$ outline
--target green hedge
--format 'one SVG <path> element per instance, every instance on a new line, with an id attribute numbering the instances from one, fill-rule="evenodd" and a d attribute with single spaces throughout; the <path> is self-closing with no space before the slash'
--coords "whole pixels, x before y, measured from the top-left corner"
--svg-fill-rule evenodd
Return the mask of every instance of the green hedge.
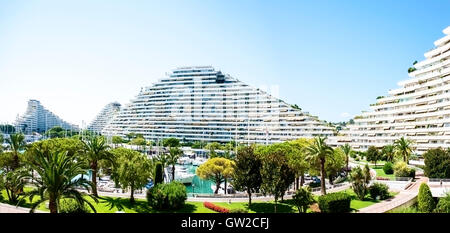
<path id="1" fill-rule="evenodd" d="M 419 190 L 418 199 L 418 207 L 419 211 L 427 213 L 432 213 L 436 206 L 436 204 L 432 196 L 432 194 L 430 190 L 428 185 L 426 183 L 422 183 L 420 186 Z"/>
<path id="2" fill-rule="evenodd" d="M 338 193 L 332 193 L 325 195 L 319 196 L 318 204 L 319 204 L 320 211 L 323 213 L 346 213 L 351 211 L 350 207 L 351 197 L 349 194 L 341 192 L 336 192 Z"/>
<path id="3" fill-rule="evenodd" d="M 162 184 L 158 184 L 147 191 L 147 200 L 149 204 L 152 208 L 160 210 L 165 209 L 179 209 L 183 207 L 187 197 L 186 187 L 180 182 L 172 181 L 174 182 Z"/>
<path id="4" fill-rule="evenodd" d="M 372 199 L 376 199 L 377 195 L 378 196 L 380 200 L 384 200 L 390 197 L 389 191 L 389 187 L 385 184 L 379 183 L 375 183 L 369 187 L 369 192 Z"/>
<path id="5" fill-rule="evenodd" d="M 392 174 L 394 173 L 393 164 L 390 162 L 386 162 L 384 166 L 383 165 L 383 170 L 385 174 Z"/>
<path id="6" fill-rule="evenodd" d="M 446 195 L 448 196 L 442 197 L 440 198 L 434 211 L 436 213 L 450 213 L 450 194 Z"/>

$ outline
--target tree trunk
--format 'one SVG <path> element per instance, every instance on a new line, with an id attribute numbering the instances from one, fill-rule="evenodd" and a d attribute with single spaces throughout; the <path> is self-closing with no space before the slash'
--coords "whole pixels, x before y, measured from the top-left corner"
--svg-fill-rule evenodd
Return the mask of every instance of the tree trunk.
<path id="1" fill-rule="evenodd" d="M 93 184 L 93 188 L 92 192 L 95 197 L 98 197 L 97 188 L 97 162 L 93 162 L 91 166 L 92 172 L 92 176 L 91 180 Z"/>
<path id="2" fill-rule="evenodd" d="M 300 189 L 299 188 L 299 181 L 300 177 L 296 177 L 295 186 L 296 186 L 295 189 L 296 190 Z"/>
<path id="3" fill-rule="evenodd" d="M 333 175 L 329 175 L 329 182 L 332 186 L 333 184 Z"/>
<path id="4" fill-rule="evenodd" d="M 220 187 L 220 183 L 222 182 L 219 181 L 217 182 L 216 183 L 216 188 L 214 193 L 217 194 L 218 194 L 218 191 Z"/>
<path id="5" fill-rule="evenodd" d="M 275 197 L 275 202 L 274 209 L 274 213 L 277 213 L 277 197 Z"/>
<path id="6" fill-rule="evenodd" d="M 350 157 L 346 156 L 346 173 L 348 173 L 349 169 L 349 158 Z"/>
<path id="7" fill-rule="evenodd" d="M 249 199 L 249 202 L 248 207 L 250 207 L 251 203 L 251 199 L 252 201 L 251 196 L 251 191 L 249 188 L 247 191 Z"/>
<path id="8" fill-rule="evenodd" d="M 304 174 L 302 174 L 300 178 L 300 187 L 302 187 L 305 181 L 304 178 Z"/>
<path id="9" fill-rule="evenodd" d="M 322 195 L 326 195 L 325 176 L 326 178 L 325 165 L 325 160 L 323 159 L 321 159 L 321 169 L 320 167 L 321 173 L 321 191 Z"/>
<path id="10" fill-rule="evenodd" d="M 58 211 L 57 212 L 56 198 L 52 195 L 50 195 L 49 202 L 49 207 L 50 213 L 57 213 Z"/>
<path id="11" fill-rule="evenodd" d="M 224 184 L 225 186 L 224 193 L 227 194 L 227 179 L 225 179 L 225 183 Z"/>
<path id="12" fill-rule="evenodd" d="M 175 179 L 175 166 L 173 163 L 172 168 L 172 181 L 176 180 Z"/>
<path id="13" fill-rule="evenodd" d="M 134 195 L 134 191 L 135 191 L 133 186 L 131 186 L 131 190 L 130 203 L 133 204 L 135 203 Z"/>

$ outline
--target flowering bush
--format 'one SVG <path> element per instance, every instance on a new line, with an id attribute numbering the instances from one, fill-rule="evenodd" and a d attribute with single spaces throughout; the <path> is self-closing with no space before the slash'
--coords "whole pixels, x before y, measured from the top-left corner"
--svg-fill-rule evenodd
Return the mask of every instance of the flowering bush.
<path id="1" fill-rule="evenodd" d="M 216 205 L 210 202 L 204 202 L 204 207 L 205 207 L 214 211 L 222 213 L 228 213 L 230 212 L 229 209 L 222 207 Z"/>
<path id="2" fill-rule="evenodd" d="M 390 178 L 384 177 L 376 177 L 376 180 L 390 180 Z"/>

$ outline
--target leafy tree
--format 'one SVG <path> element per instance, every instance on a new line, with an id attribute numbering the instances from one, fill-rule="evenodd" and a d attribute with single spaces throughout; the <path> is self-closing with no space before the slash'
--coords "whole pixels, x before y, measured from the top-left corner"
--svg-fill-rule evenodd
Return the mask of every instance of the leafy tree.
<path id="1" fill-rule="evenodd" d="M 9 202 L 13 203 L 17 203 L 19 200 L 19 196 L 24 194 L 23 193 L 23 189 L 26 183 L 25 179 L 23 177 L 26 171 L 26 170 L 22 168 L 18 168 L 20 169 L 11 170 L 4 173 L 0 175 L 0 181 L 1 185 L 5 188 L 8 198 Z"/>
<path id="2" fill-rule="evenodd" d="M 143 188 L 148 182 L 150 178 L 154 178 L 152 171 L 153 169 L 151 160 L 144 155 L 136 151 L 130 149 L 122 148 L 112 149 L 111 153 L 115 156 L 117 165 L 114 170 L 112 177 L 116 184 L 120 185 L 122 189 L 130 189 L 131 193 L 130 198 L 130 203 L 135 203 L 134 194 L 135 190 Z"/>
<path id="3" fill-rule="evenodd" d="M 260 188 L 262 181 L 260 170 L 262 165 L 259 157 L 254 154 L 255 147 L 253 145 L 251 146 L 240 147 L 235 157 L 234 172 L 232 177 L 233 181 L 233 186 L 236 190 L 241 191 L 246 191 L 248 195 L 249 199 L 248 206 L 252 205 L 251 204 L 251 198 L 252 192 L 258 192 Z"/>
<path id="4" fill-rule="evenodd" d="M 143 146 L 144 148 L 147 144 L 147 141 L 143 138 L 139 137 L 137 137 L 133 139 L 129 142 L 129 144 L 134 145 L 140 146 L 139 147 L 141 151 Z"/>
<path id="5" fill-rule="evenodd" d="M 450 192 L 447 192 L 445 196 L 444 197 L 440 197 L 435 209 L 434 210 L 435 213 L 450 213 Z"/>
<path id="6" fill-rule="evenodd" d="M 24 154 L 25 158 L 28 159 L 34 157 L 35 151 L 38 150 L 42 151 L 45 155 L 52 154 L 63 152 L 67 152 L 68 156 L 78 156 L 84 153 L 84 146 L 83 142 L 77 139 L 69 138 L 55 138 L 53 139 L 48 139 L 35 142 L 29 145 L 27 149 Z"/>
<path id="7" fill-rule="evenodd" d="M 209 150 L 209 157 L 212 158 L 219 156 L 217 155 L 219 154 L 215 151 L 218 150 L 222 147 L 221 146 L 218 142 L 211 142 L 213 143 L 208 143 L 205 147 L 205 149 Z"/>
<path id="8" fill-rule="evenodd" d="M 321 180 L 321 192 L 324 196 L 326 194 L 325 179 L 326 175 L 325 164 L 327 159 L 333 155 L 333 149 L 325 143 L 326 138 L 320 137 L 315 137 L 313 143 L 309 145 L 305 148 L 306 150 L 307 155 L 306 159 L 312 163 L 313 164 L 318 164 L 320 170 Z"/>
<path id="9" fill-rule="evenodd" d="M 217 157 L 219 158 L 212 158 L 208 160 L 197 168 L 196 173 L 201 179 L 212 180 L 216 185 L 216 189 L 214 193 L 217 194 L 220 187 L 220 185 L 226 178 L 230 178 L 232 175 L 234 171 L 233 166 L 234 168 L 234 162 L 230 160 L 223 158 Z"/>
<path id="10" fill-rule="evenodd" d="M 77 190 L 80 186 L 88 190 L 93 189 L 94 184 L 83 178 L 75 179 L 78 176 L 87 172 L 83 167 L 83 163 L 74 156 L 68 156 L 66 151 L 54 154 L 46 154 L 38 150 L 32 160 L 29 164 L 40 176 L 33 176 L 29 174 L 23 177 L 26 179 L 31 179 L 37 188 L 27 193 L 24 197 L 29 197 L 31 203 L 35 195 L 39 195 L 40 199 L 32 205 L 30 212 L 33 212 L 42 203 L 48 200 L 49 202 L 49 208 L 51 213 L 58 213 L 60 210 L 60 199 L 74 199 L 82 207 L 85 203 L 96 213 L 95 207 L 90 202 L 86 200 L 85 196 L 87 195 Z M 96 198 L 92 197 L 95 202 L 99 202 Z"/>
<path id="11" fill-rule="evenodd" d="M 450 153 L 449 149 L 445 150 L 441 148 L 437 148 L 435 149 L 431 149 L 426 152 L 423 154 L 425 167 L 424 168 L 424 175 L 430 178 L 450 178 Z"/>
<path id="12" fill-rule="evenodd" d="M 436 204 L 432 196 L 432 194 L 427 184 L 426 183 L 422 183 L 420 186 L 418 196 L 418 207 L 419 211 L 427 213 L 432 213 L 436 206 Z"/>
<path id="13" fill-rule="evenodd" d="M 175 179 L 175 166 L 178 160 L 183 153 L 183 151 L 178 147 L 172 147 L 169 149 L 169 153 L 167 156 L 168 160 L 167 163 L 172 166 L 172 181 L 176 180 Z"/>
<path id="14" fill-rule="evenodd" d="M 201 141 L 195 141 L 192 146 L 193 149 L 200 149 L 205 147 L 206 145 L 206 143 Z"/>
<path id="15" fill-rule="evenodd" d="M 364 200 L 365 197 L 368 192 L 368 186 L 370 182 L 371 178 L 369 165 L 368 167 L 367 163 L 362 170 L 359 166 L 355 168 L 354 168 L 350 174 L 350 179 L 352 183 L 352 188 L 357 196 L 359 200 Z"/>
<path id="16" fill-rule="evenodd" d="M 345 145 L 341 146 L 341 150 L 342 150 L 345 156 L 346 170 L 347 171 L 351 170 L 349 168 L 349 157 L 352 155 L 353 151 L 351 147 L 347 142 Z"/>
<path id="17" fill-rule="evenodd" d="M 109 151 L 109 147 L 106 143 L 105 137 L 101 136 L 96 136 L 92 137 L 88 137 L 88 141 L 83 141 L 85 153 L 84 154 L 84 159 L 88 164 L 92 172 L 92 179 L 93 187 L 92 191 L 94 196 L 98 197 L 97 188 L 97 178 L 99 165 L 99 161 L 107 160 L 114 164 L 114 157 Z"/>
<path id="18" fill-rule="evenodd" d="M 21 150 L 25 150 L 26 146 L 25 137 L 23 134 L 19 133 L 20 134 L 10 134 L 10 138 L 6 140 L 9 145 L 9 149 L 13 152 L 13 159 L 14 161 L 12 169 L 14 170 L 15 169 L 19 168 L 19 154 Z"/>
<path id="19" fill-rule="evenodd" d="M 394 145 L 385 145 L 383 148 L 381 153 L 383 154 L 385 160 L 389 162 L 393 162 L 394 161 L 395 149 Z"/>
<path id="20" fill-rule="evenodd" d="M 405 163 L 406 162 L 408 165 L 409 161 L 409 156 L 411 155 L 412 151 L 412 146 L 413 142 L 410 140 L 403 137 L 401 137 L 401 138 L 395 141 L 394 144 L 396 150 L 402 157 Z"/>
<path id="21" fill-rule="evenodd" d="M 264 194 L 269 194 L 273 195 L 275 200 L 274 211 L 276 212 L 277 203 L 279 198 L 284 196 L 286 191 L 292 183 L 295 177 L 294 171 L 289 167 L 286 154 L 286 144 L 274 144 L 267 146 L 262 146 L 257 149 L 257 152 L 261 159 L 262 163 L 261 171 L 260 171 L 262 180 L 261 189 Z"/>
<path id="22" fill-rule="evenodd" d="M 168 155 L 164 153 L 160 153 L 162 154 L 155 156 L 157 157 L 154 157 L 155 162 L 160 162 L 162 165 L 163 169 L 167 167 L 169 163 L 168 164 L 169 160 Z"/>
<path id="23" fill-rule="evenodd" d="M 310 187 L 300 187 L 293 196 L 293 201 L 295 206 L 297 206 L 299 213 L 306 213 L 306 212 L 308 208 L 311 204 L 315 203 L 314 197 L 312 193 Z"/>
<path id="24" fill-rule="evenodd" d="M 8 134 L 12 134 L 16 132 L 15 127 L 12 125 L 8 125 L 9 124 L 5 125 L 0 125 L 0 132 L 3 133 Z"/>
<path id="25" fill-rule="evenodd" d="M 4 152 L 3 151 L 3 148 L 4 138 L 2 133 L 0 133 L 0 153 Z"/>
<path id="26" fill-rule="evenodd" d="M 118 136 L 113 136 L 112 138 L 112 142 L 115 146 L 116 148 L 118 144 L 121 144 L 125 142 L 123 141 L 122 137 Z"/>
<path id="27" fill-rule="evenodd" d="M 340 172 L 345 168 L 345 162 L 346 156 L 342 149 L 338 148 L 334 150 L 330 157 L 326 160 L 325 167 L 326 174 L 328 175 L 329 180 L 330 184 L 333 184 L 334 179 L 338 174 Z"/>
<path id="28" fill-rule="evenodd" d="M 163 146 L 166 147 L 170 147 L 170 148 L 174 147 L 178 147 L 180 146 L 180 142 L 179 139 L 175 138 L 165 138 L 163 141 Z"/>
<path id="29" fill-rule="evenodd" d="M 164 175 L 163 166 L 161 162 L 157 162 L 155 165 L 154 183 L 154 185 L 155 185 L 163 183 L 164 179 Z"/>
<path id="30" fill-rule="evenodd" d="M 367 155 L 366 157 L 368 161 L 373 162 L 374 162 L 376 168 L 376 164 L 379 159 L 380 161 L 381 155 L 376 147 L 372 146 L 370 146 L 367 151 Z"/>
<path id="31" fill-rule="evenodd" d="M 301 139 L 294 140 L 289 142 L 291 149 L 287 155 L 288 163 L 289 167 L 296 173 L 295 183 L 297 189 L 302 186 L 303 186 L 304 182 L 304 174 L 310 169 L 310 165 L 306 159 L 305 147 L 309 145 L 312 141 L 310 139 L 300 138 Z M 300 177 L 300 185 L 298 181 Z"/>

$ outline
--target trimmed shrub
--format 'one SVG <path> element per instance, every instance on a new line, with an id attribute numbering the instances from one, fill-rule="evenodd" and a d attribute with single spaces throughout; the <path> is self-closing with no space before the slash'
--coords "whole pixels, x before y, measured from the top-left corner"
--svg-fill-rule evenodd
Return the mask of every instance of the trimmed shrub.
<path id="1" fill-rule="evenodd" d="M 214 204 L 210 202 L 204 202 L 204 207 L 205 207 L 214 211 L 221 213 L 229 213 L 230 211 L 230 210 L 224 207 L 221 207 Z"/>
<path id="2" fill-rule="evenodd" d="M 147 191 L 147 200 L 149 204 L 152 208 L 160 210 L 165 209 L 179 209 L 183 207 L 187 197 L 186 187 L 181 183 L 176 181 L 172 181 L 174 182 L 163 184 L 158 184 L 153 187 Z"/>
<path id="3" fill-rule="evenodd" d="M 409 177 L 413 178 L 414 180 L 415 178 L 415 176 L 416 170 L 412 168 L 410 168 L 410 172 L 408 176 Z"/>
<path id="4" fill-rule="evenodd" d="M 385 174 L 392 174 L 394 173 L 393 164 L 390 162 L 386 162 L 384 166 L 383 165 L 383 170 Z"/>
<path id="5" fill-rule="evenodd" d="M 320 211 L 323 213 L 346 213 L 351 211 L 350 207 L 351 197 L 349 194 L 341 192 L 336 192 L 338 193 L 332 193 L 325 195 L 319 196 L 318 204 L 319 204 Z"/>
<path id="6" fill-rule="evenodd" d="M 77 214 L 90 213 L 90 211 L 87 205 L 88 204 L 79 205 L 75 200 L 71 199 L 66 199 L 61 201 L 60 200 L 60 204 L 59 209 L 60 207 L 59 213 L 70 213 Z"/>
<path id="7" fill-rule="evenodd" d="M 432 196 L 432 194 L 430 190 L 428 185 L 426 183 L 422 183 L 419 189 L 418 198 L 418 207 L 419 211 L 427 213 L 432 213 L 436 206 L 436 204 Z"/>
<path id="8" fill-rule="evenodd" d="M 438 202 L 434 211 L 436 213 L 450 213 L 450 193 L 446 193 L 448 194 L 444 197 L 441 197 Z"/>
<path id="9" fill-rule="evenodd" d="M 425 167 L 424 165 L 424 175 L 430 178 L 450 178 L 450 152 L 446 149 L 441 148 L 437 148 L 435 149 L 431 149 L 427 151 L 427 152 L 423 154 Z"/>
<path id="10" fill-rule="evenodd" d="M 154 185 L 157 186 L 155 185 L 159 184 L 163 183 L 163 166 L 161 162 L 157 162 L 155 166 L 155 174 Z"/>
<path id="11" fill-rule="evenodd" d="M 248 213 L 248 210 L 240 208 L 236 208 L 238 209 L 232 209 L 228 212 L 231 213 Z"/>
<path id="12" fill-rule="evenodd" d="M 307 188 L 302 187 L 300 188 L 299 188 L 293 196 L 293 199 L 292 199 L 295 205 L 298 209 L 299 213 L 306 213 L 307 210 L 309 206 L 315 202 L 313 195 L 311 192 L 311 190 L 308 186 Z"/>
<path id="13" fill-rule="evenodd" d="M 369 193 L 371 197 L 371 198 L 375 200 L 378 196 L 380 200 L 384 200 L 390 197 L 389 188 L 386 184 L 379 183 L 375 182 L 374 184 L 369 187 Z"/>
<path id="14" fill-rule="evenodd" d="M 410 177 L 415 178 L 415 170 L 408 167 L 406 163 L 402 161 L 400 161 L 394 164 L 394 175 L 397 177 Z"/>

